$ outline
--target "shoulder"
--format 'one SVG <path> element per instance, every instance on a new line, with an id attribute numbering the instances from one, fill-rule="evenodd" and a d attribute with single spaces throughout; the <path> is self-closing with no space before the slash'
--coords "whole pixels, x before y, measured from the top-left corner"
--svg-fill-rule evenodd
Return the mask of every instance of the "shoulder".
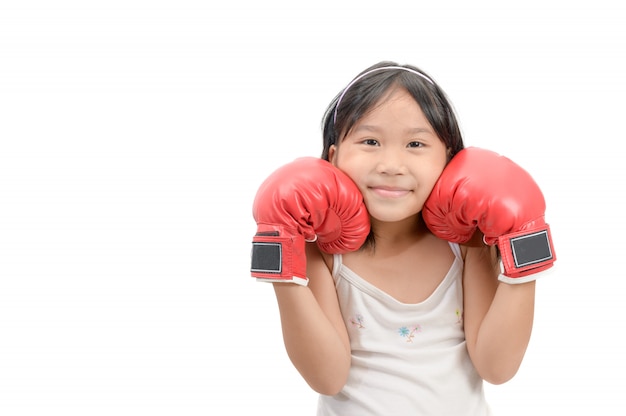
<path id="1" fill-rule="evenodd" d="M 316 243 L 306 243 L 307 274 L 311 266 L 314 272 L 318 272 L 324 269 L 329 272 L 332 272 L 333 268 L 333 256 L 334 255 L 322 252 L 318 247 Z"/>
<path id="2" fill-rule="evenodd" d="M 478 253 L 486 253 L 490 251 L 489 246 L 485 245 L 483 239 L 483 235 L 478 229 L 469 241 L 459 244 L 461 251 L 463 260 L 467 259 L 468 253 L 472 253 L 469 255 L 472 256 Z"/>
<path id="3" fill-rule="evenodd" d="M 464 268 L 466 274 L 477 275 L 474 279 L 481 280 L 483 278 L 490 282 L 494 276 L 497 277 L 500 269 L 498 253 L 496 247 L 485 244 L 483 238 L 483 234 L 477 230 L 469 241 L 460 245 L 462 257 L 465 265 Z"/>
<path id="4" fill-rule="evenodd" d="M 464 295 L 467 306 L 481 304 L 480 309 L 491 303 L 498 284 L 498 276 L 500 272 L 500 262 L 496 247 L 487 245 L 483 241 L 483 234 L 477 231 L 470 241 L 464 244 L 460 245 L 464 263 L 463 276 Z"/>
<path id="5" fill-rule="evenodd" d="M 495 246 L 489 246 L 483 243 L 481 234 L 480 244 L 471 244 L 461 245 L 462 256 L 464 260 L 463 277 L 464 311 L 465 314 L 466 330 L 476 330 L 483 318 L 492 302 L 495 295 L 498 284 L 498 276 L 500 272 L 500 263 Z"/>
<path id="6" fill-rule="evenodd" d="M 332 276 L 333 256 L 322 252 L 320 250 L 315 243 L 306 243 L 306 263 L 307 276 L 309 280 L 309 287 L 321 304 L 325 304 L 325 300 L 332 299 L 337 297 L 335 286 Z"/>
<path id="7" fill-rule="evenodd" d="M 334 281 L 331 274 L 333 263 L 333 257 L 332 255 L 321 252 L 315 243 L 307 243 L 306 247 L 307 267 L 307 276 L 309 280 L 308 286 L 320 307 L 326 316 L 337 330 L 346 343 L 348 338 L 346 329 L 342 317 Z"/>

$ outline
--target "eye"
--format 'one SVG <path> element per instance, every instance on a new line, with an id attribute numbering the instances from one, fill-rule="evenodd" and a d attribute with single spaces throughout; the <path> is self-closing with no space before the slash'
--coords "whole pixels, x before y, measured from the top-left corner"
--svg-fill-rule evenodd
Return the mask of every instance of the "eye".
<path id="1" fill-rule="evenodd" d="M 407 146 L 407 147 L 412 148 L 419 148 L 424 146 L 425 145 L 421 142 L 417 141 L 411 141 Z"/>
<path id="2" fill-rule="evenodd" d="M 378 146 L 379 144 L 379 142 L 375 139 L 368 138 L 363 140 L 362 143 L 369 146 Z"/>

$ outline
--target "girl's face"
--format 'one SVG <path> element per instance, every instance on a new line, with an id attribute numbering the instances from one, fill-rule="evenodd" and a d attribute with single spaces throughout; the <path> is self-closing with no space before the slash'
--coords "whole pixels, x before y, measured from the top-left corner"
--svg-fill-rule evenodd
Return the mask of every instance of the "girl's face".
<path id="1" fill-rule="evenodd" d="M 421 108 L 409 93 L 404 88 L 393 88 L 367 114 L 360 119 L 338 145 L 330 146 L 329 157 L 331 162 L 351 177 L 362 193 L 369 213 L 374 219 L 384 222 L 400 221 L 415 215 L 420 212 L 435 183 L 446 165 L 447 159 L 447 150 L 444 144 L 436 134 L 423 113 Z"/>

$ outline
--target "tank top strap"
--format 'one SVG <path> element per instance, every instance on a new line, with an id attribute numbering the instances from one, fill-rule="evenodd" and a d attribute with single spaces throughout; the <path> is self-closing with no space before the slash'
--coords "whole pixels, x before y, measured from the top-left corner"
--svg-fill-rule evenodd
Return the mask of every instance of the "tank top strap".
<path id="1" fill-rule="evenodd" d="M 333 265 L 332 276 L 335 277 L 339 272 L 339 270 L 342 264 L 342 254 L 333 254 Z"/>
<path id="2" fill-rule="evenodd" d="M 450 247 L 456 258 L 462 261 L 463 261 L 460 247 L 458 243 L 449 242 Z"/>

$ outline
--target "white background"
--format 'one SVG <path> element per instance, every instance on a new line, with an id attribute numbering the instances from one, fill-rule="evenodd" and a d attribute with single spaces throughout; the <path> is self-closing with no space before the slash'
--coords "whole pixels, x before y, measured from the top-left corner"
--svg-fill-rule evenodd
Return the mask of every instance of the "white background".
<path id="1" fill-rule="evenodd" d="M 483 2 L 387 1 L 246 2 L 166 1 L 4 1 L 0 2 L 0 415 L 165 415 L 314 414 L 316 396 L 293 369 L 284 351 L 272 288 L 249 277 L 250 240 L 256 229 L 250 209 L 257 186 L 276 167 L 302 155 L 318 156 L 321 150 L 320 120 L 328 102 L 361 70 L 382 59 L 414 64 L 431 74 L 446 90 L 458 112 L 467 145 L 485 147 L 505 154 L 529 170 L 544 191 L 558 260 L 552 274 L 539 281 L 535 329 L 525 361 L 515 379 L 501 386 L 487 385 L 487 394 L 497 415 L 590 413 L 608 415 L 624 414 L 625 340 L 623 209 L 626 12 L 620 2 Z"/>

